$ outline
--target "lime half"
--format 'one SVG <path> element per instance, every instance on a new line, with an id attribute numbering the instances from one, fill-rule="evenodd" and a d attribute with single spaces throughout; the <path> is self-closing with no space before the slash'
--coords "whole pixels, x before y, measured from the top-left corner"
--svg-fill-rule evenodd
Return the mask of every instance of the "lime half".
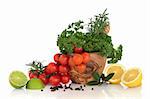
<path id="1" fill-rule="evenodd" d="M 23 72 L 19 71 L 15 71 L 11 72 L 11 74 L 9 76 L 9 81 L 11 85 L 15 88 L 21 88 L 25 86 L 28 80 L 27 77 Z"/>
<path id="2" fill-rule="evenodd" d="M 36 78 L 32 78 L 32 79 L 28 81 L 26 87 L 27 89 L 38 90 L 42 89 L 46 86 L 44 84 L 40 79 Z"/>

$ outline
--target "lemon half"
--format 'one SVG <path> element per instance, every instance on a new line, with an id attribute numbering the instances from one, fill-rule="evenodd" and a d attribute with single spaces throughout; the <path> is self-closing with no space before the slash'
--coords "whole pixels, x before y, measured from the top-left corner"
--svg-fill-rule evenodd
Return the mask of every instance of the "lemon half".
<path id="1" fill-rule="evenodd" d="M 141 85 L 142 83 L 142 73 L 141 69 L 134 67 L 135 68 L 131 68 L 126 71 L 122 76 L 121 81 L 125 86 L 130 87 L 136 87 Z"/>
<path id="2" fill-rule="evenodd" d="M 110 73 L 114 73 L 114 75 L 109 81 L 110 83 L 115 84 L 119 84 L 121 82 L 121 78 L 123 74 L 125 71 L 124 65 L 123 67 L 121 64 L 112 64 L 108 66 L 107 66 L 105 70 L 104 71 L 104 72 L 106 76 L 110 74 Z"/>

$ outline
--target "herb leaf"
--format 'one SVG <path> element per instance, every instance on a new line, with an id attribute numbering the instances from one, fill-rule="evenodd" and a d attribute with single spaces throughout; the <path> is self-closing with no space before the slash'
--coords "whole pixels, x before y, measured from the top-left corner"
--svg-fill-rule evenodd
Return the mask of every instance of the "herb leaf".
<path id="1" fill-rule="evenodd" d="M 100 83 L 98 81 L 94 80 L 95 81 L 91 81 L 86 84 L 88 85 L 98 85 Z"/>
<path id="2" fill-rule="evenodd" d="M 99 82 L 98 86 L 99 84 L 99 86 L 103 84 L 103 82 Z"/>
<path id="3" fill-rule="evenodd" d="M 93 77 L 95 80 L 88 82 L 87 85 L 99 85 L 99 86 L 103 84 L 103 83 L 107 83 L 114 75 L 114 73 L 110 73 L 109 75 L 105 77 L 105 75 L 103 73 L 101 76 L 96 72 L 94 72 L 93 75 Z"/>
<path id="4" fill-rule="evenodd" d="M 93 75 L 92 75 L 95 80 L 99 80 L 100 79 L 100 75 L 96 72 L 94 72 Z"/>
<path id="5" fill-rule="evenodd" d="M 114 73 L 110 73 L 109 75 L 105 77 L 105 81 L 109 81 L 114 75 Z"/>
<path id="6" fill-rule="evenodd" d="M 103 74 L 102 73 L 101 77 L 104 82 L 105 79 L 105 75 Z"/>

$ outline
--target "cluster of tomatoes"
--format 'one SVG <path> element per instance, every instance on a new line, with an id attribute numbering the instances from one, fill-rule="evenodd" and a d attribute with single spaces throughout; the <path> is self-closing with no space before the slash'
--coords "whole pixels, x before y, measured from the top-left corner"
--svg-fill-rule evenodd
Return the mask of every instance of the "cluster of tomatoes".
<path id="1" fill-rule="evenodd" d="M 63 84 L 67 84 L 70 80 L 69 71 L 68 60 L 68 56 L 64 54 L 58 54 L 54 55 L 54 61 L 56 62 L 51 62 L 46 66 L 42 69 L 41 70 L 38 68 L 39 66 L 34 71 L 32 70 L 29 71 L 29 75 L 30 79 L 34 78 L 38 78 L 42 80 L 45 85 L 49 84 L 48 83 L 53 86 L 57 86 L 61 84 L 61 83 Z"/>
<path id="2" fill-rule="evenodd" d="M 52 62 L 50 63 L 42 69 L 37 68 L 37 70 L 32 71 L 32 69 L 29 73 L 30 80 L 32 78 L 38 78 L 42 80 L 45 85 L 49 83 L 49 84 L 53 86 L 57 86 L 61 84 L 62 82 L 62 84 L 66 84 L 70 81 L 70 77 L 69 73 L 70 69 L 74 69 L 74 68 L 80 73 L 84 73 L 86 70 L 86 63 L 90 61 L 90 57 L 89 53 L 85 52 L 84 53 L 82 48 L 75 48 L 74 50 L 74 54 L 70 55 L 64 54 L 59 54 L 59 53 L 54 55 L 54 61 L 56 62 Z"/>
<path id="3" fill-rule="evenodd" d="M 82 52 L 84 53 L 74 53 L 71 57 L 70 55 L 69 61 L 69 65 L 71 69 L 75 69 L 78 73 L 82 73 L 81 74 L 86 72 L 86 65 L 90 60 L 90 54 L 86 52 Z"/>

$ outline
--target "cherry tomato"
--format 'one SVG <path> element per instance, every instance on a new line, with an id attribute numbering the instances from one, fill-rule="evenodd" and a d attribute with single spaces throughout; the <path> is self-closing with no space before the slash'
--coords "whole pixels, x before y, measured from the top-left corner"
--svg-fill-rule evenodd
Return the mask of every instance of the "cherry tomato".
<path id="1" fill-rule="evenodd" d="M 73 59 L 74 64 L 77 65 L 81 64 L 83 61 L 83 56 L 79 54 L 74 54 Z"/>
<path id="2" fill-rule="evenodd" d="M 82 53 L 83 52 L 83 48 L 81 48 L 75 47 L 74 50 L 75 53 Z"/>
<path id="3" fill-rule="evenodd" d="M 46 86 L 48 84 L 49 80 L 50 79 L 46 78 L 46 74 L 45 73 L 41 73 L 43 74 L 40 74 L 38 78 L 42 80 L 42 81 Z"/>
<path id="4" fill-rule="evenodd" d="M 68 73 L 59 73 L 61 76 L 70 74 Z"/>
<path id="5" fill-rule="evenodd" d="M 70 80 L 70 76 L 68 75 L 63 75 L 65 76 L 61 76 L 61 81 L 63 84 L 67 84 Z"/>
<path id="6" fill-rule="evenodd" d="M 60 83 L 61 80 L 59 75 L 53 75 L 55 76 L 51 76 L 49 79 L 49 83 L 53 86 L 57 86 L 61 84 Z"/>
<path id="7" fill-rule="evenodd" d="M 89 62 L 90 60 L 90 54 L 86 52 L 84 52 L 83 54 L 82 52 L 83 59 L 83 63 L 85 63 L 85 64 Z"/>
<path id="8" fill-rule="evenodd" d="M 61 54 L 57 53 L 59 54 L 55 54 L 54 57 L 54 61 L 58 63 L 59 62 L 59 58 Z"/>
<path id="9" fill-rule="evenodd" d="M 86 70 L 86 65 L 85 64 L 81 64 L 77 66 L 77 71 L 80 73 L 84 73 Z"/>
<path id="10" fill-rule="evenodd" d="M 56 72 L 58 72 L 58 67 L 55 63 L 51 62 L 51 64 L 50 62 L 46 68 L 45 67 L 45 72 L 46 74 L 50 74 Z"/>
<path id="11" fill-rule="evenodd" d="M 72 70 L 74 68 L 75 64 L 73 61 L 73 59 L 74 58 L 70 57 L 68 63 L 69 66 Z"/>
<path id="12" fill-rule="evenodd" d="M 69 58 L 67 57 L 69 56 L 63 54 L 61 55 L 60 55 L 59 59 L 59 63 L 62 65 L 67 65 L 68 63 Z"/>
<path id="13" fill-rule="evenodd" d="M 63 65 L 60 65 L 59 68 L 59 72 L 62 73 L 67 73 L 68 71 L 68 67 Z"/>
<path id="14" fill-rule="evenodd" d="M 38 74 L 37 71 L 29 71 L 29 77 L 30 79 L 34 78 L 38 78 Z"/>

